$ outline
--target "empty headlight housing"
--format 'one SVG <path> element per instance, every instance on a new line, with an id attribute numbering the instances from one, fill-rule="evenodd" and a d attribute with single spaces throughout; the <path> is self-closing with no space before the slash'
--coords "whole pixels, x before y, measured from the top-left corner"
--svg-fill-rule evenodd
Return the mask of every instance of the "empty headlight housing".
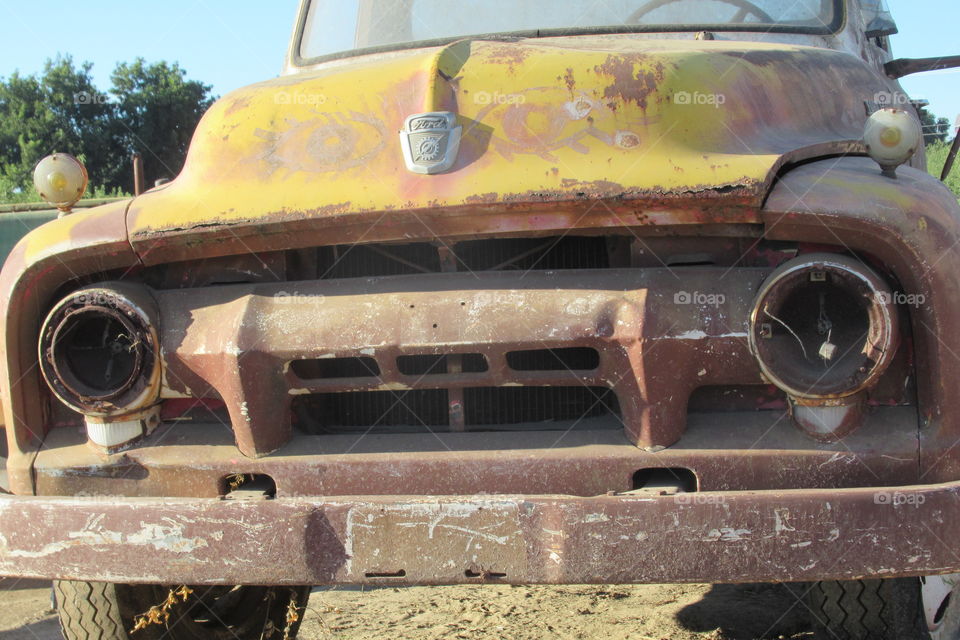
<path id="1" fill-rule="evenodd" d="M 881 277 L 861 262 L 848 256 L 829 254 L 809 254 L 788 261 L 775 270 L 761 286 L 753 307 L 748 335 L 750 347 L 767 379 L 788 395 L 796 424 L 814 436 L 833 439 L 851 430 L 858 423 L 863 391 L 874 385 L 893 359 L 899 342 L 898 321 L 891 290 Z"/>
<path id="2" fill-rule="evenodd" d="M 156 418 L 149 418 L 159 399 L 161 371 L 156 323 L 157 311 L 153 298 L 145 288 L 125 283 L 109 283 L 79 290 L 59 301 L 49 313 L 42 327 L 39 344 L 39 356 L 41 371 L 52 391 L 63 403 L 85 416 L 91 441 L 105 447 L 116 447 L 144 434 Z"/>

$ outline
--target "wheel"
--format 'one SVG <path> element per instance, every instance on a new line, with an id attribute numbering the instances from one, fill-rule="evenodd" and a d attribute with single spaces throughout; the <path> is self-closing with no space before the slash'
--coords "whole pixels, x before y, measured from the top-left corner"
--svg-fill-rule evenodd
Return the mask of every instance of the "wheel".
<path id="1" fill-rule="evenodd" d="M 806 593 L 806 600 L 815 622 L 824 632 L 823 637 L 847 640 L 960 640 L 960 594 L 953 594 L 956 584 L 960 584 L 956 576 L 933 576 L 925 578 L 876 579 L 849 581 L 826 581 L 814 583 Z"/>
<path id="2" fill-rule="evenodd" d="M 303 617 L 310 591 L 310 587 L 200 586 L 185 588 L 154 585 L 133 585 L 71 581 L 55 581 L 54 588 L 63 635 L 66 640 L 255 640 L 266 639 L 289 640 L 295 637 Z"/>

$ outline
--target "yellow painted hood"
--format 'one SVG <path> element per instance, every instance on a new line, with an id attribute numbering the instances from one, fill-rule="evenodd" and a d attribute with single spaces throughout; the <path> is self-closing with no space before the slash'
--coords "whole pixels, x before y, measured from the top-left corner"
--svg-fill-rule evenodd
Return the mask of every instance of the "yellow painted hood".
<path id="1" fill-rule="evenodd" d="M 406 51 L 337 62 L 322 70 L 268 81 L 233 92 L 212 106 L 197 129 L 183 173 L 167 186 L 135 199 L 127 217 L 132 243 L 142 251 L 162 236 L 229 226 L 253 226 L 285 220 L 323 220 L 328 227 L 340 216 L 377 215 L 399 211 L 485 211 L 530 203 L 558 203 L 601 199 L 649 211 L 719 205 L 749 209 L 760 205 L 777 168 L 785 161 L 849 150 L 838 142 L 859 139 L 866 116 L 863 102 L 887 87 L 881 77 L 852 55 L 823 49 L 740 42 L 579 37 L 515 42 L 464 41 L 446 47 Z M 406 169 L 398 134 L 407 115 L 432 111 L 455 112 L 464 133 L 455 165 L 444 174 L 418 175 Z"/>

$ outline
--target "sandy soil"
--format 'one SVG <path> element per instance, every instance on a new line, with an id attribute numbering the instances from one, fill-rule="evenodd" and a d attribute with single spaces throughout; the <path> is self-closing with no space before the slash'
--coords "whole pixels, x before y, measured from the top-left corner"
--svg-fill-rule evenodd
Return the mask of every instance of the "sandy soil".
<path id="1" fill-rule="evenodd" d="M 402 638 L 417 640 L 440 639 L 508 638 L 514 640 L 602 638 L 606 640 L 708 640 L 813 639 L 805 613 L 792 590 L 782 585 L 677 585 L 526 587 L 482 585 L 454 587 L 359 590 L 315 589 L 300 636 L 304 640 L 335 639 L 348 640 Z M 52 640 L 61 638 L 55 614 L 50 609 L 49 585 L 33 581 L 0 580 L 0 640 Z"/>

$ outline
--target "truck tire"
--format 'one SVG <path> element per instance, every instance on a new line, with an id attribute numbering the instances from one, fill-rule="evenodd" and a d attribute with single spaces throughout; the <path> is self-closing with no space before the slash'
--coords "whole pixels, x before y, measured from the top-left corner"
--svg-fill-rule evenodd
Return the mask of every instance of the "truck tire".
<path id="1" fill-rule="evenodd" d="M 54 581 L 54 588 L 63 637 L 67 640 L 252 640 L 266 639 L 285 640 L 295 638 L 304 614 L 310 591 L 310 587 L 259 587 L 197 586 L 185 601 L 179 601 L 169 608 L 169 618 L 164 622 L 149 625 L 133 632 L 137 618 L 156 606 L 164 603 L 172 591 L 171 587 L 155 585 L 134 585 L 71 581 Z M 295 613 L 288 622 L 288 613 Z"/>
<path id="2" fill-rule="evenodd" d="M 920 592 L 920 581 L 916 578 L 898 578 L 843 581 L 824 581 L 813 583 L 806 593 L 806 602 L 818 627 L 825 632 L 822 636 L 839 640 L 928 640 L 931 636 L 924 630 L 923 613 Z"/>

